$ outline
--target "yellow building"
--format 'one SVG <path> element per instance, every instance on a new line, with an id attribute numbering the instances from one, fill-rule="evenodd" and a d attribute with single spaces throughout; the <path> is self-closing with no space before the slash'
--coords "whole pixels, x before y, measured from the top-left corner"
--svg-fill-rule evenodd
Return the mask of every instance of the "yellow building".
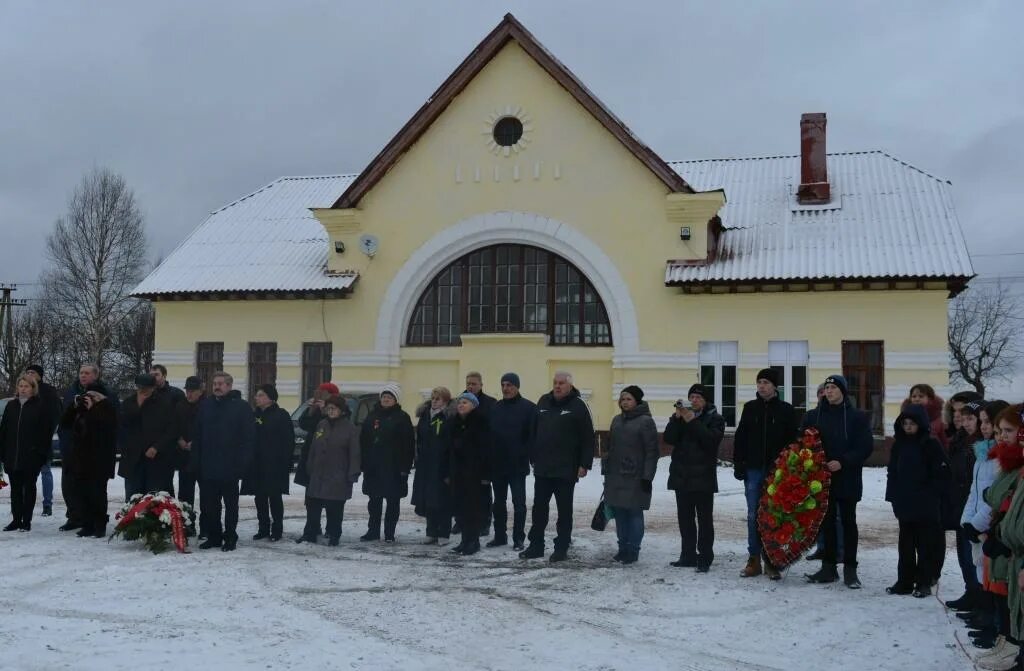
<path id="1" fill-rule="evenodd" d="M 535 398 L 548 389 L 554 370 L 570 370 L 602 429 L 616 412 L 617 391 L 629 383 L 642 386 L 661 424 L 692 383 L 701 380 L 715 388 L 716 404 L 732 425 L 737 407 L 753 396 L 756 370 L 777 365 L 785 376 L 784 397 L 803 407 L 825 375 L 843 371 L 858 405 L 871 411 L 876 432 L 888 432 L 911 383 L 926 382 L 944 391 L 948 383 L 946 344 L 947 298 L 963 288 L 973 273 L 947 183 L 879 151 L 825 155 L 825 115 L 805 114 L 800 123 L 801 153 L 793 156 L 667 163 L 643 144 L 510 14 L 484 40 L 359 175 L 281 178 L 211 214 L 134 292 L 156 304 L 156 361 L 167 365 L 172 383 L 223 367 L 245 394 L 258 382 L 276 381 L 285 407 L 295 407 L 318 382 L 330 379 L 347 392 L 377 392 L 387 381 L 401 385 L 404 406 L 411 407 L 439 383 L 458 391 L 468 370 L 482 371 L 486 390 L 496 395 L 502 372 L 519 373 L 524 395 Z"/>

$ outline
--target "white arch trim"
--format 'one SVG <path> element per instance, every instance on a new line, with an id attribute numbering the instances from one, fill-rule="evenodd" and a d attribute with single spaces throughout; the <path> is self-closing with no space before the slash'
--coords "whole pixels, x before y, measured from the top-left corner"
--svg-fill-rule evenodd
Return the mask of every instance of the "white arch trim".
<path id="1" fill-rule="evenodd" d="M 601 298 L 608 315 L 616 357 L 638 353 L 639 338 L 635 308 L 625 282 L 612 261 L 597 244 L 572 227 L 550 218 L 523 212 L 497 211 L 470 217 L 438 233 L 412 254 L 393 279 L 389 286 L 379 311 L 376 335 L 376 350 L 397 360 L 416 303 L 425 289 L 438 273 L 455 260 L 477 248 L 497 244 L 525 244 L 543 248 L 564 258 L 575 265 L 590 281 Z"/>

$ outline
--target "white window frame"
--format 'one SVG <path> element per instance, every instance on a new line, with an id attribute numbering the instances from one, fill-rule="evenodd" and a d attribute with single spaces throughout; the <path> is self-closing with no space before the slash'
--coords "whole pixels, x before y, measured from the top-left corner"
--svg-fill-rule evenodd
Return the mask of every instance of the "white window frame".
<path id="1" fill-rule="evenodd" d="M 779 340 L 768 340 L 768 367 L 781 366 L 784 370 L 784 378 L 779 389 L 780 399 L 793 404 L 793 366 L 802 366 L 805 370 L 805 402 L 807 410 L 814 406 L 807 390 L 810 386 L 809 381 L 809 343 L 805 340 L 795 340 L 791 341 Z"/>
<path id="2" fill-rule="evenodd" d="M 704 366 L 714 366 L 714 404 L 724 418 L 723 385 L 723 367 L 733 366 L 735 383 L 734 419 L 733 423 L 726 422 L 728 428 L 734 428 L 738 420 L 739 411 L 738 380 L 739 350 L 738 341 L 698 341 L 698 380 L 702 381 L 701 370 Z"/>

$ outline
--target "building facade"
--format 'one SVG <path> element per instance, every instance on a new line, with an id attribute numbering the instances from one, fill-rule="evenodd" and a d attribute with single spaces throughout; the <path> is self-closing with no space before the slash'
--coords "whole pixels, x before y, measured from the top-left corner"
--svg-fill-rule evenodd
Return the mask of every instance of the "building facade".
<path id="1" fill-rule="evenodd" d="M 943 391 L 948 384 L 946 344 L 947 299 L 974 276 L 947 183 L 880 151 L 826 155 L 824 114 L 801 118 L 799 155 L 667 163 L 642 143 L 510 14 L 491 32 L 363 172 L 356 175 L 281 178 L 213 213 L 134 292 L 155 302 L 157 321 L 155 361 L 167 365 L 172 382 L 224 368 L 244 394 L 261 382 L 277 382 L 283 407 L 296 407 L 320 381 L 333 380 L 346 392 L 377 392 L 388 381 L 400 385 L 405 406 L 420 402 L 436 384 L 460 390 L 466 372 L 478 369 L 492 395 L 506 370 L 520 374 L 524 395 L 535 398 L 549 389 L 554 370 L 570 369 L 600 428 L 608 428 L 621 387 L 638 383 L 662 425 L 674 402 L 697 380 L 714 388 L 716 404 L 732 426 L 742 403 L 753 397 L 756 371 L 776 365 L 785 379 L 782 395 L 799 406 L 813 405 L 816 384 L 830 373 L 845 372 L 857 404 L 870 412 L 876 433 L 888 433 L 911 384 L 924 381 Z"/>

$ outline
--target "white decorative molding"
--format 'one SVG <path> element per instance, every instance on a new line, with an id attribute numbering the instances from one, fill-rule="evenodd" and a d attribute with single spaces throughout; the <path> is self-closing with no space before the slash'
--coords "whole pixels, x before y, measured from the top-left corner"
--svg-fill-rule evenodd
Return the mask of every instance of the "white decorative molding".
<path id="1" fill-rule="evenodd" d="M 386 351 L 364 350 L 350 350 L 348 351 L 336 351 L 332 353 L 332 367 L 398 367 L 401 363 L 401 357 L 397 352 L 391 353 Z"/>
<path id="2" fill-rule="evenodd" d="M 678 385 L 662 384 L 649 384 L 641 382 L 631 382 L 613 384 L 611 398 L 617 401 L 623 389 L 626 387 L 634 384 L 642 389 L 644 393 L 644 399 L 651 401 L 675 401 L 681 398 L 686 398 L 691 384 Z"/>
<path id="3" fill-rule="evenodd" d="M 443 268 L 470 251 L 484 246 L 504 243 L 534 245 L 559 255 L 575 265 L 590 280 L 603 302 L 607 312 L 614 342 L 614 357 L 636 354 L 639 350 L 639 336 L 636 311 L 626 283 L 614 264 L 601 247 L 572 227 L 553 219 L 528 213 L 504 211 L 487 213 L 468 218 L 436 234 L 413 253 L 392 279 L 379 310 L 375 341 L 376 351 L 399 361 L 400 348 L 416 302 L 426 287 Z"/>
<path id="4" fill-rule="evenodd" d="M 394 385 L 398 390 L 400 396 L 401 394 L 401 386 L 396 380 L 331 380 L 337 386 L 342 393 L 368 393 L 379 394 L 383 389 L 385 385 Z"/>
<path id="5" fill-rule="evenodd" d="M 808 366 L 811 368 L 826 369 L 837 371 L 841 368 L 842 356 L 840 351 L 810 351 L 809 354 Z"/>
<path id="6" fill-rule="evenodd" d="M 279 380 L 275 385 L 280 395 L 291 396 L 298 396 L 301 391 L 300 380 Z"/>
<path id="7" fill-rule="evenodd" d="M 524 150 L 531 140 L 531 136 L 534 128 L 531 117 L 524 110 L 521 106 L 508 105 L 502 110 L 497 110 L 488 115 L 484 122 L 483 134 L 488 148 L 493 154 L 507 157 L 514 153 L 518 154 Z M 498 145 L 494 138 L 494 127 L 499 120 L 508 117 L 517 118 L 524 128 L 521 136 L 513 145 L 507 146 Z M 495 173 L 495 181 L 497 181 L 497 173 Z"/>
<path id="8" fill-rule="evenodd" d="M 581 398 L 586 402 L 590 401 L 593 395 L 593 389 L 584 389 L 576 388 L 580 393 Z"/>
<path id="9" fill-rule="evenodd" d="M 736 389 L 737 401 L 737 406 L 742 406 L 745 401 L 753 399 L 756 395 L 757 391 L 756 383 L 755 385 L 737 385 Z"/>
<path id="10" fill-rule="evenodd" d="M 223 358 L 222 362 L 224 366 L 243 366 L 247 364 L 247 354 L 244 352 L 233 352 L 225 351 L 223 354 Z"/>
<path id="11" fill-rule="evenodd" d="M 751 353 L 741 351 L 738 358 L 738 367 L 742 368 L 757 369 L 762 369 L 768 365 L 769 356 L 767 352 Z"/>
<path id="12" fill-rule="evenodd" d="M 283 366 L 301 366 L 301 352 L 284 352 L 278 351 L 276 361 L 276 365 L 280 367 Z"/>
<path id="13" fill-rule="evenodd" d="M 901 352 L 885 351 L 885 369 L 922 370 L 947 370 L 949 365 L 949 355 L 946 350 L 939 351 Z"/>
<path id="14" fill-rule="evenodd" d="M 155 350 L 153 353 L 153 360 L 154 364 L 160 364 L 168 366 L 175 365 L 194 365 L 195 359 L 195 353 L 191 350 Z"/>
<path id="15" fill-rule="evenodd" d="M 613 368 L 648 369 L 696 370 L 698 366 L 698 353 L 646 352 L 638 352 L 633 354 L 613 356 Z"/>

